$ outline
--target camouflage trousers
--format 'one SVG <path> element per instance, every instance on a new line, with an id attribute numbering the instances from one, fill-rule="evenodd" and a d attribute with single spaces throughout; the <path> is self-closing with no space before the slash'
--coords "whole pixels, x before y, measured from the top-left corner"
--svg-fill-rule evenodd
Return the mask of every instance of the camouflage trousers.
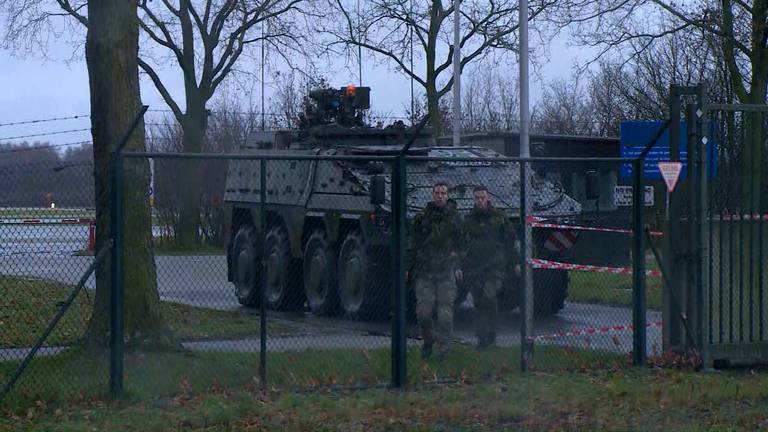
<path id="1" fill-rule="evenodd" d="M 501 277 L 492 276 L 488 277 L 476 278 L 469 278 L 467 282 L 471 291 L 475 308 L 474 320 L 475 324 L 475 331 L 478 343 L 478 347 L 486 347 L 495 343 L 496 335 L 498 324 L 498 304 L 497 297 L 502 287 L 502 281 Z"/>
<path id="2" fill-rule="evenodd" d="M 417 276 L 415 283 L 415 291 L 417 302 L 417 317 L 420 325 L 425 346 L 431 347 L 433 344 L 437 344 L 438 351 L 444 351 L 447 347 L 447 342 L 452 338 L 454 305 L 457 290 L 454 276 L 450 270 L 444 270 L 439 272 L 430 272 Z"/>

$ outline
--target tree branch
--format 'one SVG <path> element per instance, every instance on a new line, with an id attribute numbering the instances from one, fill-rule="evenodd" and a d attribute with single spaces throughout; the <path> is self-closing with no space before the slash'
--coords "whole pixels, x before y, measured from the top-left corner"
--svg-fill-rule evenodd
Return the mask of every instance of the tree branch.
<path id="1" fill-rule="evenodd" d="M 236 49 L 231 53 L 229 60 L 223 68 L 220 68 L 218 75 L 212 81 L 210 89 L 211 95 L 219 85 L 226 77 L 230 72 L 232 68 L 241 54 L 244 46 L 242 42 L 242 37 L 245 35 L 241 35 L 240 43 L 238 44 Z"/>
<path id="2" fill-rule="evenodd" d="M 207 28 L 203 21 L 197 12 L 193 4 L 190 2 L 188 6 L 188 9 L 196 24 L 203 40 L 205 43 L 205 39 L 203 36 L 207 34 Z M 206 0 L 206 9 L 210 7 L 211 0 Z"/>
<path id="3" fill-rule="evenodd" d="M 216 12 L 211 28 L 210 35 L 217 40 L 220 40 L 221 34 L 227 19 L 232 12 L 236 6 L 236 0 L 227 0 L 225 4 L 221 8 L 217 14 Z"/>
<path id="4" fill-rule="evenodd" d="M 74 9 L 68 0 L 56 0 L 56 1 L 62 9 L 77 20 L 82 25 L 87 28 L 88 26 L 88 19 L 84 16 L 79 13 L 79 11 L 85 4 Z"/>
<path id="5" fill-rule="evenodd" d="M 166 103 L 170 108 L 179 123 L 183 120 L 184 115 L 183 113 L 161 80 L 159 76 L 150 65 L 146 63 L 143 59 L 139 58 L 138 63 L 142 70 L 149 76 L 156 88 L 163 98 Z"/>
<path id="6" fill-rule="evenodd" d="M 193 84 L 197 86 L 196 68 L 195 59 L 195 43 L 192 25 L 190 18 L 190 14 L 191 0 L 180 0 L 180 23 L 182 31 L 182 67 L 185 77 L 185 85 Z"/>
<path id="7" fill-rule="evenodd" d="M 376 46 L 357 40 L 353 31 L 354 26 L 348 12 L 341 3 L 341 0 L 334 0 L 347 22 L 348 36 L 344 37 L 339 35 L 335 35 L 342 43 L 355 45 L 380 54 L 390 59 L 396 63 L 406 75 L 412 78 L 421 85 L 426 88 L 426 81 L 414 73 L 410 68 L 406 66 L 401 57 L 392 52 Z"/>
<path id="8" fill-rule="evenodd" d="M 180 10 L 174 8 L 172 4 L 168 1 L 170 0 L 161 0 L 164 2 L 163 3 L 170 12 L 177 17 L 180 17 Z"/>
<path id="9" fill-rule="evenodd" d="M 165 38 L 165 41 L 155 34 L 143 20 L 139 20 L 139 23 L 142 29 L 154 40 L 159 44 L 166 47 L 172 51 L 175 55 L 179 63 L 183 68 L 183 56 L 182 52 L 174 42 L 171 34 L 166 24 L 156 16 L 144 1 L 139 6 L 145 13 L 156 27 L 160 30 Z"/>

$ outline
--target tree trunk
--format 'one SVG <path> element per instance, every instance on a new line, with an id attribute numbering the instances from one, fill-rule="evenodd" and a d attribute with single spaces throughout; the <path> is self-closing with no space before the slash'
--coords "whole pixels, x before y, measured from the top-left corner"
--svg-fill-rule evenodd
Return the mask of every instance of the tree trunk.
<path id="1" fill-rule="evenodd" d="M 184 187 L 182 191 L 182 199 L 179 224 L 179 232 L 177 238 L 180 246 L 187 248 L 194 246 L 199 240 L 200 217 L 201 205 L 200 199 L 201 195 L 201 162 L 193 159 L 182 162 L 182 180 Z M 207 125 L 206 99 L 198 89 L 187 86 L 186 94 L 186 114 L 181 122 L 184 138 L 184 153 L 199 153 L 203 150 L 203 146 Z"/>
<path id="2" fill-rule="evenodd" d="M 436 89 L 436 85 L 434 80 L 428 82 L 426 93 L 427 97 L 427 104 L 430 123 L 432 127 L 432 132 L 433 136 L 438 137 L 442 135 L 442 116 L 439 107 L 439 97 Z"/>
<path id="3" fill-rule="evenodd" d="M 96 243 L 97 250 L 107 245 L 111 237 L 111 184 L 110 159 L 120 140 L 140 111 L 139 77 L 137 60 L 139 27 L 136 0 L 89 0 L 89 24 L 86 43 L 86 58 L 89 75 L 96 197 L 97 238 Z M 128 159 L 125 163 L 125 188 L 124 192 L 125 224 L 125 270 L 124 326 L 127 343 L 139 344 L 163 342 L 167 340 L 166 328 L 161 316 L 151 235 L 151 216 L 147 198 L 150 180 L 149 163 L 145 160 Z M 96 271 L 96 297 L 93 314 L 86 335 L 86 342 L 92 346 L 106 346 L 109 339 L 110 300 L 111 288 L 111 259 L 105 259 Z M 144 128 L 141 122 L 126 145 L 125 150 L 144 150 Z"/>
<path id="4" fill-rule="evenodd" d="M 742 194 L 741 207 L 745 213 L 758 213 L 762 210 L 761 199 L 762 166 L 763 162 L 763 136 L 765 115 L 761 112 L 750 112 L 745 114 L 747 118 L 742 152 Z M 752 83 L 747 103 L 760 105 L 765 104 L 766 90 L 766 78 L 755 78 Z"/>
<path id="5" fill-rule="evenodd" d="M 439 32 L 443 19 L 441 2 L 433 0 L 430 9 L 430 20 L 426 46 L 424 46 L 426 55 L 426 71 L 425 88 L 427 100 L 427 106 L 430 124 L 432 128 L 432 133 L 434 137 L 440 137 L 442 134 L 442 118 L 439 107 L 439 94 L 437 90 L 436 55 L 436 49 Z"/>

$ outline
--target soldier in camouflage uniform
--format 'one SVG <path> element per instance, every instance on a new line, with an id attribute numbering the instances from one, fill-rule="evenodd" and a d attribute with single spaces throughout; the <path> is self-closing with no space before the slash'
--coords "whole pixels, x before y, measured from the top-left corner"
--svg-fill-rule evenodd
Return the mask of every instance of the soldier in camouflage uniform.
<path id="1" fill-rule="evenodd" d="M 497 296 L 501 290 L 507 267 L 512 267 L 517 275 L 521 274 L 521 269 L 516 260 L 516 235 L 505 213 L 493 207 L 489 198 L 488 190 L 483 186 L 475 188 L 473 193 L 475 204 L 473 208 L 464 220 L 464 233 L 466 237 L 466 253 L 463 264 L 466 274 L 465 281 L 472 295 L 475 306 L 475 327 L 479 350 L 495 344 L 498 316 Z"/>
<path id="2" fill-rule="evenodd" d="M 417 316 L 422 332 L 423 340 L 422 357 L 427 358 L 432 354 L 433 345 L 437 344 L 438 356 L 444 357 L 448 349 L 447 342 L 452 337 L 454 304 L 457 290 L 455 278 L 461 279 L 464 273 L 458 268 L 459 262 L 458 249 L 463 238 L 462 223 L 454 202 L 448 199 L 448 186 L 444 183 L 436 183 L 433 187 L 433 200 L 414 219 L 412 227 L 413 270 L 415 281 L 415 291 L 417 302 Z M 438 318 L 435 324 L 434 315 Z"/>

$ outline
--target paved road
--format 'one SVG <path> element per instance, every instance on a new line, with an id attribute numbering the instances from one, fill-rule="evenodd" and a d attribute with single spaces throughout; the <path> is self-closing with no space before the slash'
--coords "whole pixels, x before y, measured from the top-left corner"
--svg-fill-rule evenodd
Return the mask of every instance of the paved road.
<path id="1" fill-rule="evenodd" d="M 237 310 L 240 306 L 233 294 L 233 289 L 226 276 L 226 258 L 222 256 L 157 256 L 156 261 L 159 291 L 162 299 L 191 305 L 224 310 Z M 71 256 L 51 253 L 53 254 L 19 254 L 7 256 L 0 256 L 0 268 L 3 275 L 28 276 L 71 284 L 76 284 L 94 259 L 88 256 Z M 95 288 L 95 279 L 93 275 L 87 282 L 87 287 Z"/>
<path id="2" fill-rule="evenodd" d="M 236 310 L 241 309 L 234 296 L 232 285 L 226 279 L 226 261 L 224 256 L 157 256 L 156 261 L 161 299 L 196 306 L 224 310 Z M 307 313 L 284 313 L 270 312 L 270 319 L 289 321 L 308 329 L 307 335 L 284 339 L 270 339 L 270 350 L 355 346 L 371 347 L 388 345 L 389 323 L 352 322 L 336 318 L 317 317 Z M 631 323 L 631 309 L 588 304 L 569 303 L 557 316 L 535 320 L 534 335 L 550 335 L 590 329 L 627 325 Z M 92 257 L 82 257 L 53 254 L 17 255 L 0 256 L 0 268 L 3 274 L 25 276 L 58 281 L 71 284 L 76 283 L 92 261 Z M 562 335 L 550 340 L 537 340 L 537 344 L 554 344 L 607 350 L 617 352 L 630 352 L 632 345 L 631 330 L 585 336 Z M 517 311 L 502 315 L 499 341 L 501 345 L 520 344 L 520 320 Z M 190 348 L 210 350 L 232 350 L 236 345 L 246 350 L 258 350 L 258 339 L 248 339 L 239 344 L 231 342 L 195 342 Z M 459 310 L 456 321 L 456 337 L 467 343 L 474 343 L 471 315 L 468 310 Z M 649 353 L 660 346 L 660 328 L 648 328 L 648 345 Z M 647 312 L 647 322 L 652 323 L 661 320 L 659 312 Z M 92 276 L 86 285 L 93 289 L 95 282 Z M 413 337 L 418 333 L 413 327 L 410 332 Z M 339 336 L 326 336 L 331 332 Z"/>
<path id="3" fill-rule="evenodd" d="M 270 319 L 290 323 L 308 330 L 297 335 L 267 338 L 267 351 L 280 352 L 313 349 L 336 349 L 340 348 L 365 349 L 388 348 L 391 344 L 390 334 L 391 322 L 353 322 L 329 318 L 315 317 L 310 314 L 270 312 Z M 609 326 L 608 322 L 624 324 L 628 313 L 627 309 L 568 303 L 565 308 L 558 316 L 536 321 L 535 335 L 558 335 L 551 339 L 536 340 L 537 345 L 554 345 L 588 349 L 597 349 L 609 352 L 628 353 L 632 350 L 632 335 L 630 330 L 614 331 L 606 334 L 576 335 L 561 336 L 557 333 L 605 327 Z M 198 351 L 260 352 L 260 339 L 255 336 L 231 340 L 207 340 L 189 341 L 182 343 L 187 349 Z M 498 346 L 516 346 L 520 344 L 520 325 L 519 314 L 513 312 L 502 316 L 499 332 Z M 472 329 L 472 318 L 470 310 L 461 310 L 456 317 L 455 335 L 457 342 L 472 345 L 476 344 Z M 647 336 L 648 353 L 652 354 L 661 344 L 660 327 L 650 327 Z M 0 360 L 22 359 L 29 349 L 23 348 L 0 349 Z M 409 326 L 407 345 L 414 346 L 420 344 L 417 327 Z M 52 355 L 63 351 L 64 347 L 44 347 L 39 355 Z M 649 312 L 648 322 L 660 320 L 660 313 Z M 585 316 L 593 316 L 591 323 L 584 320 Z M 254 320 L 258 319 L 258 314 L 253 313 Z"/>

